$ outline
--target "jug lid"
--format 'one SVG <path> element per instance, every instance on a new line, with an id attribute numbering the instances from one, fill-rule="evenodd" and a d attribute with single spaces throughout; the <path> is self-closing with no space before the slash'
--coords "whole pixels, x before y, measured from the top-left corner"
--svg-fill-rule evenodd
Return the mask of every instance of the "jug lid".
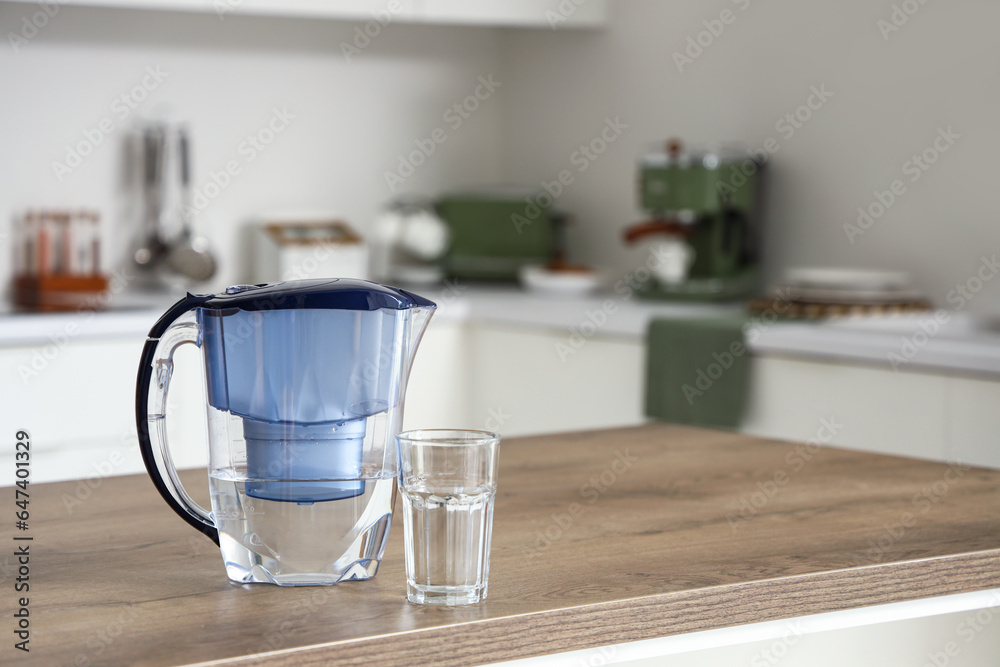
<path id="1" fill-rule="evenodd" d="M 255 311 L 305 309 L 332 309 L 362 311 L 371 311 L 383 309 L 402 310 L 413 308 L 436 309 L 436 304 L 428 299 L 404 290 L 363 280 L 329 278 L 323 279 L 300 280 L 250 285 L 235 285 L 218 294 L 189 294 L 172 306 L 154 323 L 147 337 L 147 345 L 155 342 L 178 317 L 196 308 L 218 311 L 227 310 L 231 312 L 236 310 Z"/>
<path id="2" fill-rule="evenodd" d="M 276 283 L 265 283 L 253 285 L 233 285 L 217 295 L 209 295 L 198 307 L 208 309 L 229 309 L 236 308 L 246 311 L 295 309 L 333 309 L 367 311 L 386 309 L 402 310 L 417 307 L 437 307 L 432 301 L 404 290 L 367 281 L 354 279 L 329 278 L 325 279 L 295 280 Z"/>

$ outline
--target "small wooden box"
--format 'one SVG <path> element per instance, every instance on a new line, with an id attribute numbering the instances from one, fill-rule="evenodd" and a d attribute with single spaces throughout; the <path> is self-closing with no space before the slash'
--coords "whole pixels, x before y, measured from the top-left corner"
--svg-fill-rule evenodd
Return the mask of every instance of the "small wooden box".
<path id="1" fill-rule="evenodd" d="M 106 300 L 97 297 L 108 288 L 109 281 L 105 275 L 48 274 L 43 276 L 17 276 L 14 280 L 14 302 L 20 308 L 46 312 L 58 312 L 73 311 L 82 309 L 101 310 Z"/>

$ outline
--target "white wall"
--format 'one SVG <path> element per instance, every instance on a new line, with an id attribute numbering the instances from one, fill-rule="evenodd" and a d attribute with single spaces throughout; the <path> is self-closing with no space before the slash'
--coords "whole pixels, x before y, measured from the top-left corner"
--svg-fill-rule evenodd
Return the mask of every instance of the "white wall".
<path id="1" fill-rule="evenodd" d="M 161 115 L 189 121 L 193 136 L 194 181 L 199 188 L 230 159 L 240 160 L 242 171 L 203 212 L 196 224 L 222 254 L 221 271 L 210 288 L 240 281 L 243 243 L 238 232 L 247 218 L 267 208 L 336 210 L 363 232 L 384 201 L 392 195 L 382 174 L 397 167 L 397 155 L 414 150 L 414 139 L 427 137 L 437 126 L 446 129 L 449 137 L 404 186 L 432 192 L 447 186 L 494 181 L 499 175 L 499 103 L 490 98 L 455 131 L 442 118 L 445 111 L 474 91 L 479 76 L 497 72 L 497 32 L 489 29 L 390 25 L 349 63 L 341 51 L 341 42 L 353 39 L 354 22 L 247 17 L 236 14 L 188 14 L 61 7 L 47 25 L 15 52 L 5 36 L 39 8 L 35 4 L 0 3 L 4 40 L 0 47 L 0 77 L 5 93 L 0 120 L 0 234 L 6 231 L 9 215 L 30 206 L 91 206 L 104 212 L 113 261 L 123 258 L 127 238 L 138 225 L 137 212 L 129 209 L 126 185 L 130 176 L 123 155 L 124 137 L 140 115 Z M 66 149 L 107 116 L 117 127 L 80 166 L 59 182 L 51 163 L 65 160 Z M 266 126 L 275 107 L 286 108 L 296 117 L 251 163 L 238 151 L 241 141 Z M 142 81 L 146 66 L 158 66 L 169 74 L 123 122 L 110 105 Z M 7 247 L 0 254 L 0 282 L 6 283 L 12 262 Z"/>
<path id="2" fill-rule="evenodd" d="M 636 206 L 634 162 L 646 143 L 676 135 L 695 142 L 740 141 L 758 149 L 769 136 L 780 142 L 772 163 L 770 230 L 766 245 L 771 279 L 787 266 L 808 264 L 882 267 L 911 271 L 921 288 L 942 304 L 955 283 L 964 282 L 978 269 L 981 256 L 1000 252 L 996 182 L 1000 123 L 1000 89 L 996 85 L 1000 54 L 995 35 L 1000 5 L 980 0 L 922 4 L 914 15 L 885 41 L 876 22 L 890 17 L 893 1 L 838 3 L 743 0 L 682 1 L 620 0 L 612 4 L 609 30 L 591 33 L 517 31 L 505 35 L 502 45 L 507 89 L 503 98 L 504 171 L 508 179 L 536 183 L 571 167 L 570 154 L 597 135 L 606 116 L 618 116 L 631 127 L 567 189 L 560 202 L 578 215 L 579 227 L 571 232 L 571 250 L 583 261 L 611 265 L 624 272 L 637 263 L 621 244 L 621 228 L 641 218 Z M 856 221 L 858 207 L 871 204 L 874 190 L 886 190 L 894 179 L 903 180 L 907 190 L 870 229 L 850 243 L 842 225 Z M 962 137 L 915 183 L 901 171 L 904 161 L 931 145 L 939 127 L 951 126 Z M 695 61 L 680 72 L 672 57 L 726 8 L 733 19 Z M 824 85 L 835 94 L 788 139 L 774 125 L 808 99 L 811 87 Z M 982 312 L 1000 312 L 999 279 L 978 294 L 967 309 Z"/>

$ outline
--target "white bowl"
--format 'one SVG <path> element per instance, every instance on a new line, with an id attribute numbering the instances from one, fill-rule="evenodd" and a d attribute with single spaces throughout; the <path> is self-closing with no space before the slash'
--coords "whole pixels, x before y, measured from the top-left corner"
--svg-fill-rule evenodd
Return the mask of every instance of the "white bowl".
<path id="1" fill-rule="evenodd" d="M 585 271 L 554 271 L 542 266 L 523 266 L 519 272 L 520 282 L 527 290 L 545 294 L 560 296 L 581 296 L 591 293 L 603 284 L 606 278 L 602 271 L 593 269 Z"/>

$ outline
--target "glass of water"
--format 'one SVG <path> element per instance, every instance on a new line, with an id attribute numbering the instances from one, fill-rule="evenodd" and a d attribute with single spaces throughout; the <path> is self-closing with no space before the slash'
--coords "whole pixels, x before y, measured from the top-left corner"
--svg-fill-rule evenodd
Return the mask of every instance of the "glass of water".
<path id="1" fill-rule="evenodd" d="M 491 536 L 500 436 L 486 431 L 431 429 L 405 432 L 397 437 L 400 456 L 399 487 L 403 501 L 404 543 L 408 600 L 413 603 L 451 606 L 476 603 L 487 596 Z"/>

